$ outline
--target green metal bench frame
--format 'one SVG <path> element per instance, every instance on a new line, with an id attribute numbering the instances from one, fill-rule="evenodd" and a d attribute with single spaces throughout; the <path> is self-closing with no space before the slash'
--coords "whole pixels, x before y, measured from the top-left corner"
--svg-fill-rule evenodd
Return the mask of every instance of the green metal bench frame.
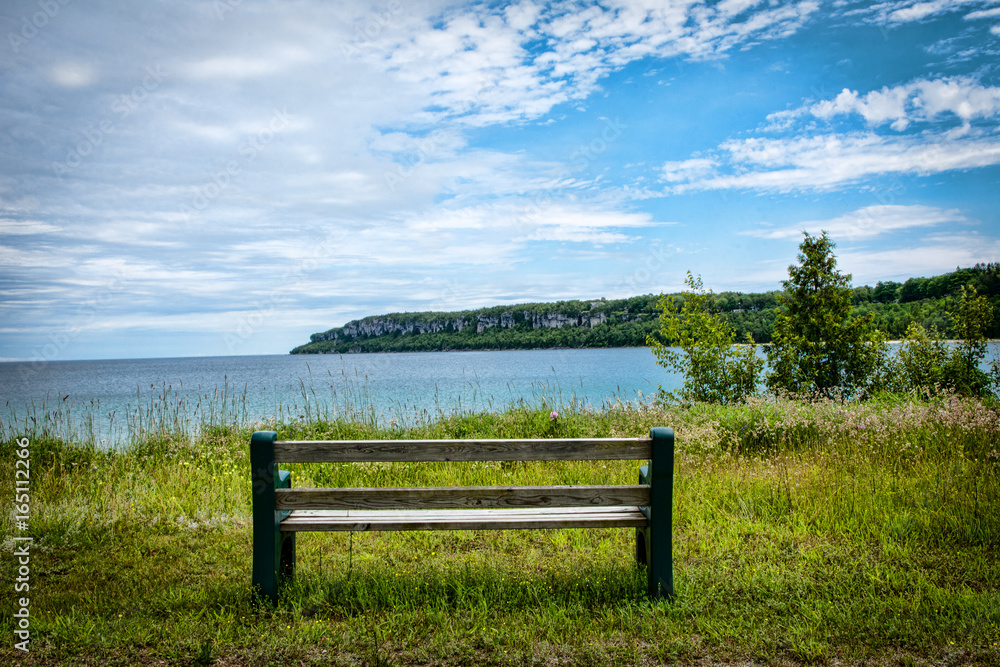
<path id="1" fill-rule="evenodd" d="M 672 428 L 653 427 L 648 438 L 500 440 L 360 441 L 278 441 L 275 431 L 255 431 L 250 442 L 253 512 L 253 591 L 276 604 L 281 584 L 295 575 L 295 532 L 339 530 L 422 530 L 632 527 L 636 529 L 636 561 L 647 567 L 649 596 L 673 598 L 672 517 L 674 438 Z M 319 489 L 292 489 L 290 472 L 278 469 L 278 462 L 491 461 L 543 460 L 615 460 L 648 459 L 639 469 L 639 485 L 578 486 Z"/>

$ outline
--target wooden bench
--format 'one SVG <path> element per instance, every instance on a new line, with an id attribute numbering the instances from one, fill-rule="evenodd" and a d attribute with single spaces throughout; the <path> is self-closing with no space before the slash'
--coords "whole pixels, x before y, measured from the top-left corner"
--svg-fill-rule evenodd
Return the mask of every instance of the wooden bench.
<path id="1" fill-rule="evenodd" d="M 276 603 L 281 582 L 294 575 L 296 531 L 438 530 L 503 530 L 510 529 L 635 527 L 637 563 L 647 566 L 649 595 L 656 597 L 673 596 L 672 545 L 672 497 L 674 458 L 674 435 L 672 429 L 657 427 L 644 438 L 476 440 L 322 441 L 278 441 L 274 431 L 254 432 L 251 443 L 253 518 L 253 586 L 256 593 Z M 582 485 L 493 487 L 363 488 L 291 488 L 291 473 L 279 469 L 277 463 L 316 462 L 343 463 L 477 461 L 577 461 L 582 460 L 649 460 L 640 468 L 638 485 Z"/>

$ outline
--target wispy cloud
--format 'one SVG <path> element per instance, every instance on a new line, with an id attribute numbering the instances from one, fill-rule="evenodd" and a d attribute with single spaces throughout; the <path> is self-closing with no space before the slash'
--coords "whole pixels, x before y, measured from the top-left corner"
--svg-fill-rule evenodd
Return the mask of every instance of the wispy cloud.
<path id="1" fill-rule="evenodd" d="M 968 20 L 1000 18 L 1000 7 L 994 7 L 990 9 L 980 10 L 971 12 L 963 17 Z"/>
<path id="2" fill-rule="evenodd" d="M 970 6 L 989 6 L 996 3 L 991 0 L 901 0 L 881 3 L 874 5 L 868 9 L 880 23 L 897 24 L 925 20 L 944 14 L 962 11 L 967 11 Z"/>
<path id="3" fill-rule="evenodd" d="M 971 221 L 957 209 L 946 210 L 924 205 L 874 205 L 858 209 L 848 214 L 825 220 L 811 220 L 778 228 L 762 228 L 740 232 L 742 234 L 767 239 L 782 239 L 799 238 L 804 231 L 814 235 L 824 231 L 828 232 L 832 238 L 850 241 L 875 238 L 889 233 L 908 229 L 957 224 L 967 224 Z"/>
<path id="4" fill-rule="evenodd" d="M 598 82 L 610 72 L 637 59 L 653 57 L 687 57 L 697 59 L 720 57 L 749 41 L 779 39 L 798 31 L 820 7 L 818 1 L 802 0 L 762 8 L 759 3 L 723 2 L 711 7 L 683 2 L 648 6 L 620 0 L 602 5 L 592 4 L 584 8 L 564 1 L 543 5 L 527 2 L 499 11 L 484 13 L 481 7 L 455 13 L 431 30 L 411 24 L 411 30 L 386 30 L 363 55 L 370 60 L 383 59 L 399 82 L 422 88 L 435 102 L 410 119 L 413 123 L 436 123 L 446 119 L 457 123 L 478 126 L 538 118 L 559 104 L 586 98 L 598 88 Z"/>
<path id="5" fill-rule="evenodd" d="M 1000 164 L 1000 88 L 984 86 L 970 77 L 951 77 L 934 80 L 923 79 L 862 94 L 846 88 L 837 97 L 770 114 L 763 131 L 788 135 L 780 138 L 754 137 L 723 142 L 714 150 L 687 160 L 666 162 L 659 171 L 669 193 L 726 189 L 754 189 L 782 192 L 798 190 L 828 190 L 885 175 L 915 174 L 924 175 Z M 814 121 L 850 121 L 851 117 L 863 119 L 869 130 L 818 133 Z M 902 133 L 916 123 L 925 124 L 926 130 Z M 892 132 L 886 135 L 881 128 L 887 124 Z M 983 121 L 981 128 L 972 126 L 977 121 Z"/>
<path id="6" fill-rule="evenodd" d="M 966 232 L 927 235 L 917 242 L 886 248 L 839 249 L 838 254 L 838 265 L 843 271 L 852 273 L 854 284 L 874 284 L 877 280 L 892 279 L 905 279 L 914 276 L 914 266 L 922 267 L 919 275 L 928 276 L 950 272 L 958 266 L 968 267 L 987 258 L 1000 256 L 1000 242 L 997 238 Z"/>
<path id="7" fill-rule="evenodd" d="M 771 139 L 753 138 L 723 143 L 717 152 L 721 168 L 708 175 L 670 186 L 666 192 L 675 194 L 704 190 L 740 189 L 785 192 L 800 190 L 824 191 L 886 175 L 915 174 L 924 175 L 1000 164 L 1000 137 L 953 139 L 947 136 L 923 137 L 884 137 L 868 132 L 834 134 L 788 139 Z M 669 171 L 672 178 L 677 171 Z"/>

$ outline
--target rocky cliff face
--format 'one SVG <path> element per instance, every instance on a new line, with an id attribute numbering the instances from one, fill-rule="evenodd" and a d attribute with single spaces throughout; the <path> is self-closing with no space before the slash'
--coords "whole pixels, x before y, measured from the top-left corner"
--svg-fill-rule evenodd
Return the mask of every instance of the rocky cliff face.
<path id="1" fill-rule="evenodd" d="M 469 326 L 475 326 L 478 334 L 490 328 L 497 327 L 505 329 L 513 328 L 521 321 L 529 321 L 532 329 L 546 328 L 551 329 L 567 326 L 582 326 L 592 328 L 607 321 L 608 317 L 605 313 L 585 313 L 574 316 L 556 312 L 542 314 L 525 311 L 521 313 L 522 317 L 516 317 L 514 311 L 508 311 L 496 316 L 473 313 L 467 316 L 462 316 L 451 319 L 423 321 L 408 319 L 405 315 L 395 316 L 375 316 L 349 322 L 344 326 L 310 336 L 312 342 L 378 337 L 395 333 L 404 334 L 412 334 L 437 333 L 450 330 L 458 332 Z"/>
<path id="2" fill-rule="evenodd" d="M 454 331 L 460 331 L 470 324 L 463 318 L 457 318 L 453 320 L 421 322 L 412 320 L 400 319 L 388 316 L 379 316 L 366 318 L 349 322 L 343 327 L 332 329 L 326 332 L 311 335 L 312 342 L 344 339 L 377 337 L 394 333 L 411 334 L 435 333 L 447 330 L 449 323 Z"/>

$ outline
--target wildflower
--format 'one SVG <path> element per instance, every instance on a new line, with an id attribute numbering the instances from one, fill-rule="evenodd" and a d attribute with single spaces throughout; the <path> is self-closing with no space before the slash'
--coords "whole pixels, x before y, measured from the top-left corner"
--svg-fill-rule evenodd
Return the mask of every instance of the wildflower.
<path id="1" fill-rule="evenodd" d="M 559 415 L 560 414 L 556 411 L 552 411 L 549 416 L 550 420 L 550 421 L 554 422 L 558 419 Z"/>

